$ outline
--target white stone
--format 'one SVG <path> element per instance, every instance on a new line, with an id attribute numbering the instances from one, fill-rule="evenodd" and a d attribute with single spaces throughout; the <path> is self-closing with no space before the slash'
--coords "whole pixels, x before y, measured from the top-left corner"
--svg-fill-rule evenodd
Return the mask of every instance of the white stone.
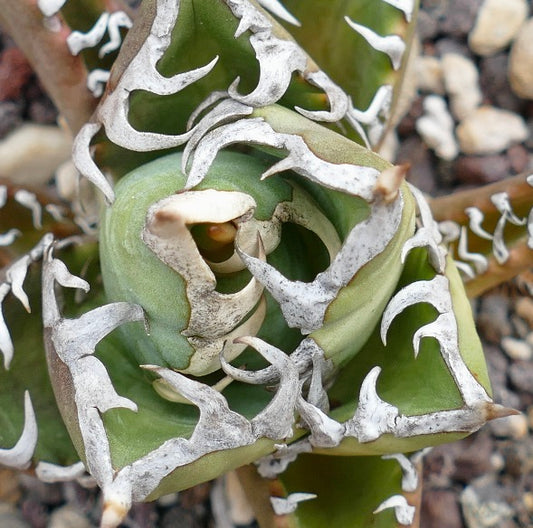
<path id="1" fill-rule="evenodd" d="M 485 0 L 478 12 L 475 24 L 470 33 L 468 39 L 469 45 L 473 52 L 479 55 L 486 56 L 491 55 L 507 47 L 517 34 L 520 28 L 527 18 L 529 8 L 527 0 Z"/>
<path id="2" fill-rule="evenodd" d="M 512 359 L 519 360 L 530 360 L 533 356 L 533 352 L 530 346 L 527 342 L 517 339 L 510 337 L 503 337 L 501 343 L 501 345 L 506 354 Z"/>
<path id="3" fill-rule="evenodd" d="M 458 147 L 453 133 L 454 123 L 453 119 L 447 109 L 445 100 L 441 97 L 437 95 L 426 96 L 424 103 L 425 114 L 416 121 L 416 129 L 428 147 L 432 148 L 437 156 L 446 160 L 452 160 L 458 155 Z"/>
<path id="4" fill-rule="evenodd" d="M 482 94 L 479 85 L 479 77 L 477 68 L 473 62 L 465 56 L 454 53 L 446 53 L 441 59 L 443 80 L 445 89 L 450 99 L 450 109 L 453 115 L 459 122 L 472 113 L 481 103 L 482 99 Z"/>
<path id="5" fill-rule="evenodd" d="M 509 78 L 512 90 L 520 97 L 528 99 L 533 99 L 533 17 L 522 27 L 511 49 L 509 64 Z"/>
<path id="6" fill-rule="evenodd" d="M 72 142 L 66 133 L 56 126 L 49 126 L 30 124 L 24 124 L 0 142 L 0 176 L 10 179 L 14 183 L 23 185 L 28 184 L 38 185 L 47 182 L 53 175 L 57 167 L 70 157 Z"/>
<path id="7" fill-rule="evenodd" d="M 516 415 L 513 415 L 491 421 L 490 426 L 492 432 L 496 437 L 517 439 L 524 438 L 528 433 L 528 422 L 527 417 L 523 414 Z"/>
<path id="8" fill-rule="evenodd" d="M 440 95 L 444 95 L 445 91 L 444 84 L 442 66 L 441 62 L 438 58 L 431 56 L 420 56 L 416 58 L 415 71 L 415 77 L 417 81 L 418 89 L 424 92 Z"/>
<path id="9" fill-rule="evenodd" d="M 70 528 L 74 527 L 79 528 L 94 528 L 93 526 L 82 513 L 71 506 L 67 505 L 55 510 L 51 515 L 48 526 L 50 528 Z"/>
<path id="10" fill-rule="evenodd" d="M 526 140 L 528 136 L 528 129 L 523 119 L 517 114 L 497 108 L 488 106 L 482 106 L 477 109 L 460 123 L 455 131 L 460 145 L 461 151 L 467 154 L 479 155 L 494 154 L 501 152 L 513 144 Z"/>

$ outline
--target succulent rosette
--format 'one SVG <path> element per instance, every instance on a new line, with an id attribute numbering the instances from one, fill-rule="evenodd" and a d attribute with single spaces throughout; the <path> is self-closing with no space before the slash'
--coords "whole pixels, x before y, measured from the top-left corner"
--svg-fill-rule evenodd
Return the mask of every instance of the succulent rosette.
<path id="1" fill-rule="evenodd" d="M 302 10 L 298 3 L 258 2 L 288 24 L 303 23 L 295 38 L 256 2 L 237 0 L 195 2 L 145 1 L 112 70 L 104 76 L 108 85 L 92 118 L 82 126 L 74 141 L 73 160 L 81 174 L 98 188 L 99 218 L 89 227 L 75 213 L 51 224 L 40 243 L 27 238 L 24 257 L 8 266 L 3 296 L 11 292 L 27 307 L 28 299 L 22 287 L 30 264 L 42 260 L 42 314 L 45 354 L 36 344 L 32 362 L 41 368 L 46 356 L 50 380 L 33 380 L 47 420 L 59 426 L 38 436 L 34 411 L 27 395 L 25 428 L 16 446 L 0 451 L 0 462 L 20 467 L 41 459 L 38 471 L 44 479 L 80 478 L 86 469 L 104 492 L 103 526 L 118 526 L 133 502 L 153 499 L 221 475 L 255 461 L 263 478 L 275 478 L 287 496 L 273 502 L 272 515 L 283 515 L 296 526 L 321 526 L 323 514 L 343 526 L 411 524 L 415 512 L 405 496 L 418 487 L 414 461 L 401 454 L 465 436 L 490 419 L 510 413 L 492 402 L 485 363 L 462 282 L 423 195 L 404 180 L 407 168 L 390 164 L 367 147 L 380 143 L 392 115 L 416 8 L 412 1 L 382 1 L 374 29 L 354 22 L 364 12 L 358 2 L 350 2 L 339 41 L 359 35 L 344 51 L 379 58 L 372 76 L 349 74 L 321 53 L 322 70 L 304 50 L 316 7 Z M 11 306 L 0 336 L 4 359 L 22 379 L 29 363 L 13 355 L 13 346 L 29 346 L 20 325 L 11 322 Z M 22 423 L 20 408 L 3 419 L 10 427 L 0 437 L 4 446 L 16 443 Z M 70 446 L 58 409 L 81 463 L 76 463 L 73 448 L 53 449 L 54 435 Z M 123 18 L 108 15 L 97 22 L 128 27 Z M 325 21 L 338 19 L 338 2 L 332 2 Z M 70 40 L 82 50 L 89 32 Z M 336 482 L 334 499 L 327 490 L 332 474 Z M 26 283 L 33 299 L 39 286 Z M 266 527 L 274 523 L 268 514 L 261 520 Z M 355 499 L 350 489 L 364 490 Z M 353 104 L 370 106 L 361 112 Z M 347 457 L 329 461 L 327 455 Z"/>

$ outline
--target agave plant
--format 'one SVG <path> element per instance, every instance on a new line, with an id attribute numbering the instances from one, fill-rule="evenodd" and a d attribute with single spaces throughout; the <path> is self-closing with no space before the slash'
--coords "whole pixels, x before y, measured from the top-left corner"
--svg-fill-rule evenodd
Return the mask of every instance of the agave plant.
<path id="1" fill-rule="evenodd" d="M 0 464 L 22 469 L 32 467 L 43 480 L 93 479 L 104 493 L 103 527 L 119 526 L 133 502 L 151 500 L 214 478 L 238 467 L 262 526 L 323 526 L 326 520 L 340 526 L 415 526 L 416 451 L 468 435 L 489 420 L 513 413 L 493 402 L 486 367 L 463 282 L 476 293 L 522 269 L 531 257 L 533 182 L 525 178 L 469 195 L 429 202 L 405 180 L 407 166 L 393 166 L 376 153 L 394 119 L 418 7 L 414 0 L 300 2 L 289 0 L 144 0 L 137 11 L 117 0 L 22 0 L 3 7 L 0 19 L 32 62 L 74 136 L 73 163 L 94 188 L 67 202 L 54 188 L 20 188 L 7 182 L 1 187 L 4 259 L 0 347 L 4 360 L 1 378 Z M 491 270 L 490 251 L 502 273 Z"/>

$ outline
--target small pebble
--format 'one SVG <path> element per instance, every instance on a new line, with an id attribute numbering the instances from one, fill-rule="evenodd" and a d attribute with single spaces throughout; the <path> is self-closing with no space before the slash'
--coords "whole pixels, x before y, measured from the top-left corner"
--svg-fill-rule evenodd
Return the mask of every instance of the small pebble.
<path id="1" fill-rule="evenodd" d="M 426 527 L 453 528 L 461 528 L 463 526 L 457 493 L 450 489 L 426 489 L 422 496 L 422 502 L 420 526 Z"/>
<path id="2" fill-rule="evenodd" d="M 485 338 L 494 343 L 499 343 L 502 336 L 510 335 L 512 331 L 512 327 L 508 319 L 508 315 L 510 310 L 510 301 L 507 296 L 497 293 L 492 293 L 482 297 L 477 319 L 477 323 L 483 333 Z"/>
<path id="3" fill-rule="evenodd" d="M 2 139 L 10 132 L 22 123 L 22 104 L 17 101 L 5 101 L 0 103 L 0 139 Z"/>
<path id="4" fill-rule="evenodd" d="M 31 66 L 21 50 L 16 47 L 9 47 L 1 52 L 0 57 L 0 101 L 17 99 L 21 94 L 23 88 L 30 78 L 32 74 Z"/>
<path id="5" fill-rule="evenodd" d="M 495 472 L 500 472 L 505 466 L 505 460 L 501 453 L 497 452 L 495 452 L 491 454 L 490 459 L 490 463 L 491 469 Z"/>
<path id="6" fill-rule="evenodd" d="M 441 60 L 444 85 L 450 99 L 450 108 L 452 113 L 457 120 L 461 121 L 473 112 L 480 104 L 482 100 L 482 95 L 479 86 L 479 76 L 477 68 L 473 61 L 462 55 L 454 53 L 446 53 Z"/>
<path id="7" fill-rule="evenodd" d="M 157 502 L 159 506 L 167 508 L 173 506 L 178 503 L 178 499 L 179 495 L 178 493 L 170 493 L 172 494 L 164 495 L 162 496 L 157 499 Z"/>
<path id="8" fill-rule="evenodd" d="M 479 63 L 480 77 L 480 83 L 486 104 L 490 104 L 513 112 L 522 113 L 523 109 L 524 101 L 511 91 L 508 75 L 509 53 L 501 52 L 494 55 L 482 58 Z"/>
<path id="9" fill-rule="evenodd" d="M 3 528 L 32 528 L 28 523 L 24 521 L 11 504 L 0 502 L 0 526 Z"/>
<path id="10" fill-rule="evenodd" d="M 507 151 L 507 158 L 511 166 L 512 172 L 518 174 L 527 171 L 528 166 L 530 161 L 530 154 L 524 146 L 520 144 L 517 144 L 510 147 Z"/>
<path id="11" fill-rule="evenodd" d="M 513 363 L 509 368 L 509 377 L 512 384 L 518 390 L 533 394 L 533 362 L 522 362 Z"/>
<path id="12" fill-rule="evenodd" d="M 452 476 L 455 481 L 464 482 L 468 482 L 477 477 L 491 470 L 490 456 L 493 450 L 493 441 L 487 431 L 483 431 L 474 437 L 469 437 L 460 441 L 453 445 L 454 459 L 455 469 Z"/>
<path id="13" fill-rule="evenodd" d="M 511 168 L 510 163 L 507 157 L 503 155 L 492 155 L 488 156 L 461 156 L 456 160 L 455 169 L 457 179 L 462 183 L 474 185 L 493 183 L 501 180 L 508 176 Z"/>
<path id="14" fill-rule="evenodd" d="M 528 407 L 527 412 L 528 424 L 531 429 L 533 429 L 533 405 L 532 405 Z"/>
<path id="15" fill-rule="evenodd" d="M 511 49 L 509 64 L 509 78 L 512 90 L 520 97 L 527 99 L 533 99 L 533 70 L 532 66 L 533 62 L 533 17 L 523 25 Z"/>
<path id="16" fill-rule="evenodd" d="M 407 180 L 423 192 L 430 193 L 434 191 L 436 187 L 436 181 L 433 169 L 433 164 L 432 155 L 428 148 L 418 136 L 414 135 L 403 141 L 400 142 L 399 151 L 397 157 L 397 163 L 410 163 L 411 167 L 407 176 Z"/>
<path id="17" fill-rule="evenodd" d="M 445 92 L 443 74 L 441 61 L 437 58 L 432 56 L 427 56 L 421 55 L 416 60 L 416 76 L 418 89 L 422 91 L 439 95 L 444 95 Z"/>
<path id="18" fill-rule="evenodd" d="M 489 426 L 493 435 L 499 438 L 509 438 L 517 440 L 517 439 L 524 438 L 528 433 L 528 420 L 523 414 L 519 414 L 497 419 L 490 422 Z"/>
<path id="19" fill-rule="evenodd" d="M 512 508 L 507 504 L 502 496 L 503 492 L 492 480 L 485 477 L 481 477 L 465 488 L 461 494 L 460 500 L 464 517 L 468 528 L 502 528 L 507 520 L 512 519 L 514 512 Z"/>
<path id="20" fill-rule="evenodd" d="M 440 30 L 454 37 L 462 38 L 466 36 L 474 23 L 477 12 L 482 4 L 482 0 L 447 0 L 446 4 L 440 25 Z M 444 2 L 438 2 L 442 5 Z"/>
<path id="21" fill-rule="evenodd" d="M 515 304 L 515 311 L 518 316 L 527 321 L 529 325 L 533 328 L 533 299 L 530 297 L 520 297 Z"/>
<path id="22" fill-rule="evenodd" d="M 510 358 L 516 360 L 520 360 L 527 361 L 533 357 L 533 352 L 531 348 L 528 343 L 522 340 L 507 336 L 507 337 L 502 338 L 501 345 L 503 349 Z"/>
<path id="23" fill-rule="evenodd" d="M 48 526 L 48 528 L 93 528 L 93 526 L 87 519 L 83 513 L 68 505 L 56 509 L 51 515 Z"/>
<path id="24" fill-rule="evenodd" d="M 442 97 L 435 95 L 430 95 L 425 98 L 424 103 L 425 114 L 416 122 L 416 129 L 427 145 L 434 150 L 436 155 L 445 160 L 452 160 L 458 155 L 458 147 L 453 132 L 454 123 L 452 118 L 447 109 L 445 101 Z"/>
<path id="25" fill-rule="evenodd" d="M 437 36 L 438 32 L 438 24 L 437 20 L 425 11 L 420 9 L 418 17 L 417 30 L 419 39 L 423 42 L 432 39 Z"/>
<path id="26" fill-rule="evenodd" d="M 522 499 L 524 505 L 526 509 L 529 513 L 533 513 L 533 492 L 525 492 Z"/>
<path id="27" fill-rule="evenodd" d="M 491 106 L 482 106 L 474 111 L 459 124 L 456 131 L 461 151 L 465 153 L 478 155 L 487 154 L 496 154 L 504 150 L 513 144 L 524 141 L 528 136 L 528 129 L 522 117 L 517 114 Z"/>
<path id="28" fill-rule="evenodd" d="M 28 124 L 24 124 L 0 142 L 0 175 L 5 178 L 10 178 L 14 183 L 21 184 L 30 183 L 34 185 L 44 183 L 50 179 L 57 167 L 71 156 L 71 141 L 67 134 L 57 127 L 51 126 Z"/>
<path id="29" fill-rule="evenodd" d="M 475 24 L 469 34 L 468 38 L 469 46 L 476 54 L 485 56 L 493 54 L 507 47 L 517 34 L 520 28 L 527 18 L 528 10 L 528 4 L 526 0 L 485 0 L 479 10 L 477 16 Z"/>

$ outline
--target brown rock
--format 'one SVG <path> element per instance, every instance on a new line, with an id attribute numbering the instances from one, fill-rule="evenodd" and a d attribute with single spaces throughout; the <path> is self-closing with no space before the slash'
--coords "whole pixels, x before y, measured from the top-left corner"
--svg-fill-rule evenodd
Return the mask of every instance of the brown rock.
<path id="1" fill-rule="evenodd" d="M 460 510 L 457 494 L 453 490 L 445 489 L 438 489 L 432 490 L 430 489 L 423 491 L 420 526 L 427 528 L 462 528 L 463 525 Z"/>
<path id="2" fill-rule="evenodd" d="M 27 60 L 21 51 L 15 47 L 4 49 L 0 56 L 0 101 L 12 99 L 17 99 L 20 95 L 22 89 L 32 75 L 32 70 Z"/>
<path id="3" fill-rule="evenodd" d="M 493 155 L 489 156 L 460 156 L 456 161 L 455 165 L 456 177 L 461 183 L 477 185 L 491 183 L 504 179 L 509 173 L 511 166 L 509 159 L 505 156 L 501 155 Z"/>

